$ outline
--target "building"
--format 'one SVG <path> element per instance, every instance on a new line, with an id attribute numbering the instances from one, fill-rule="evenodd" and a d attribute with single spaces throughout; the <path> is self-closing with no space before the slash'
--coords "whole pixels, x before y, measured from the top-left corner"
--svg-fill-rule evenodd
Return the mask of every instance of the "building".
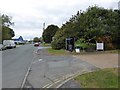
<path id="1" fill-rule="evenodd" d="M 25 41 L 21 35 L 19 38 L 13 39 L 16 44 L 24 44 L 25 42 Z"/>

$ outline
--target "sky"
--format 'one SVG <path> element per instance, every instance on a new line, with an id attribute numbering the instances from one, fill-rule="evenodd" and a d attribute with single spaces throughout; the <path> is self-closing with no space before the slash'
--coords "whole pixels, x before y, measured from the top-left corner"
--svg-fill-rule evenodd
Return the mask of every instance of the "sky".
<path id="1" fill-rule="evenodd" d="M 25 39 L 30 40 L 34 38 L 35 37 L 41 37 L 43 32 L 43 23 L 45 23 L 45 28 L 47 28 L 47 26 L 53 24 L 59 26 L 57 27 L 61 27 L 66 21 L 68 21 L 71 16 L 76 14 L 79 10 L 85 11 L 89 6 L 93 6 L 96 5 L 100 7 L 103 7 L 109 9 L 118 9 L 118 1 L 120 1 L 120 0 L 0 0 L 0 12 L 1 14 L 5 14 L 12 17 L 12 22 L 16 23 L 12 27 L 15 33 L 15 37 L 13 38 L 19 38 L 17 37 L 21 36 Z"/>

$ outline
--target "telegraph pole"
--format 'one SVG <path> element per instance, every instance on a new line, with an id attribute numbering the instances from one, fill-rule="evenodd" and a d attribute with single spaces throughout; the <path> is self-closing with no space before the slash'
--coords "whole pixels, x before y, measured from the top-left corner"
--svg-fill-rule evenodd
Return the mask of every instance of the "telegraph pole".
<path id="1" fill-rule="evenodd" d="M 45 23 L 43 23 L 43 32 L 45 29 Z"/>
<path id="2" fill-rule="evenodd" d="M 120 11 L 120 0 L 118 3 L 118 8 Z"/>

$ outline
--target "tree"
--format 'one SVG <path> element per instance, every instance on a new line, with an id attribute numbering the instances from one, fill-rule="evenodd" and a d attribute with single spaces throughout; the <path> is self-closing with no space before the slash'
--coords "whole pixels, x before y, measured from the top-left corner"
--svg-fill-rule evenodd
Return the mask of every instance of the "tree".
<path id="1" fill-rule="evenodd" d="M 14 24 L 14 22 L 11 22 L 12 19 L 13 18 L 4 14 L 1 16 L 2 20 L 2 26 L 4 26 L 8 27 Z"/>
<path id="2" fill-rule="evenodd" d="M 56 33 L 54 37 L 55 39 L 56 40 L 52 42 L 53 44 L 52 46 L 56 48 L 57 50 L 56 46 L 58 46 L 60 50 L 60 48 L 64 48 L 65 46 L 65 39 L 70 37 L 74 37 L 76 41 L 79 39 L 83 38 L 84 39 L 86 43 L 96 43 L 96 40 L 104 41 L 106 45 L 108 43 L 105 39 L 105 38 L 108 39 L 109 43 L 111 43 L 111 45 L 117 42 L 118 42 L 119 35 L 118 32 L 120 32 L 120 14 L 119 10 L 115 10 L 115 11 L 111 9 L 105 9 L 100 7 L 94 6 L 93 7 L 89 7 L 86 11 L 81 12 L 78 11 L 76 15 L 72 15 L 72 17 L 64 24 L 63 25 Z"/>
<path id="3" fill-rule="evenodd" d="M 14 31 L 12 31 L 14 30 L 9 27 L 15 23 L 11 22 L 11 19 L 13 19 L 9 16 L 2 14 L 4 15 L 0 16 L 0 18 L 2 21 L 2 41 L 5 40 L 13 39 L 11 38 L 15 36 L 15 35 Z"/>
<path id="4" fill-rule="evenodd" d="M 59 27 L 55 25 L 49 25 L 44 31 L 42 35 L 43 39 L 44 42 L 47 43 L 51 43 L 52 39 L 56 32 L 57 30 L 58 32 Z"/>
<path id="5" fill-rule="evenodd" d="M 12 36 L 13 38 L 15 34 L 14 33 L 13 29 L 12 29 L 8 27 L 3 26 L 2 29 L 2 40 L 8 40 L 12 39 Z"/>
<path id="6" fill-rule="evenodd" d="M 33 40 L 33 42 L 40 42 L 40 39 L 37 37 L 36 36 Z"/>

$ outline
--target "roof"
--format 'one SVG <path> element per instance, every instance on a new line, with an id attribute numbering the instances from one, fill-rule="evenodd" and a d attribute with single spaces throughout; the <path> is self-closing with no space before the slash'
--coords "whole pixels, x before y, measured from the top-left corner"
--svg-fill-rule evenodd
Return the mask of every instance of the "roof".
<path id="1" fill-rule="evenodd" d="M 12 40 L 17 41 L 24 41 L 23 37 L 21 35 L 20 37 L 16 39 L 16 38 Z"/>

